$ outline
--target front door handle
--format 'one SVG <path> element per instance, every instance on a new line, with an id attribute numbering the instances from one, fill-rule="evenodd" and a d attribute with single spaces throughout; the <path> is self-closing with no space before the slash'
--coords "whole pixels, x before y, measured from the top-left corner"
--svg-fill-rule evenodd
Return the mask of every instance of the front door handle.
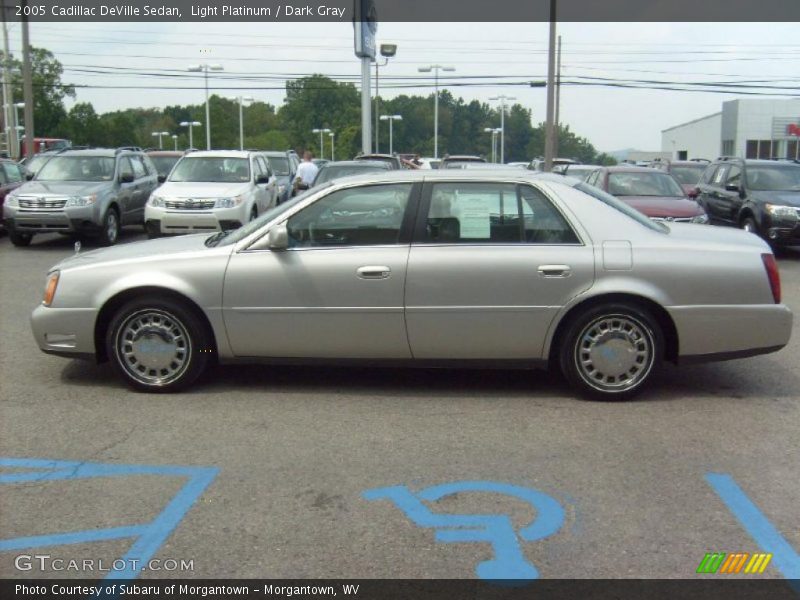
<path id="1" fill-rule="evenodd" d="M 571 267 L 567 265 L 552 264 L 554 265 L 540 265 L 538 268 L 538 272 L 542 277 L 549 278 L 564 278 L 571 275 Z"/>
<path id="2" fill-rule="evenodd" d="M 387 266 L 363 266 L 358 268 L 356 272 L 358 277 L 365 279 L 388 279 L 391 273 L 391 269 Z"/>

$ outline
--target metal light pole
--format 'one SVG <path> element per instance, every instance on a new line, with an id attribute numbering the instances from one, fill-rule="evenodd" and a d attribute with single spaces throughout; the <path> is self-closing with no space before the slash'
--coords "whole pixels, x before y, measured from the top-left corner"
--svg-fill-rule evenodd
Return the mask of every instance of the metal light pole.
<path id="1" fill-rule="evenodd" d="M 22 74 L 23 78 L 24 116 L 25 136 L 26 156 L 30 159 L 35 152 L 34 143 L 34 124 L 33 101 L 32 70 L 32 66 L 30 53 L 29 32 L 29 26 L 28 17 L 22 16 L 22 37 L 23 65 Z M 27 1 L 22 5 L 27 8 Z"/>
<path id="2" fill-rule="evenodd" d="M 3 72 L 3 81 L 4 115 L 5 125 L 7 132 L 7 143 L 10 157 L 15 160 L 19 158 L 19 146 L 16 125 L 16 110 L 13 98 L 12 73 L 7 24 L 5 13 L 6 9 L 4 0 L 0 5 L 2 12 L 0 15 L 0 21 L 2 21 L 4 49 Z"/>
<path id="3" fill-rule="evenodd" d="M 560 97 L 561 75 L 561 36 L 559 35 L 557 39 L 557 64 L 556 71 L 555 94 L 554 136 L 553 143 L 553 152 L 554 158 L 558 156 L 559 139 L 560 131 Z"/>
<path id="4" fill-rule="evenodd" d="M 334 161 L 334 139 L 335 133 L 331 131 L 328 135 L 329 135 L 331 146 L 331 161 Z"/>
<path id="5" fill-rule="evenodd" d="M 208 71 L 222 71 L 224 70 L 222 66 L 218 64 L 209 64 L 205 63 L 203 64 L 188 67 L 187 71 L 194 72 L 204 72 L 205 92 L 206 129 L 206 134 L 207 150 L 211 150 L 210 123 L 209 92 L 208 85 Z"/>
<path id="6" fill-rule="evenodd" d="M 151 135 L 153 137 L 158 137 L 159 150 L 163 150 L 162 137 L 163 136 L 169 135 L 169 132 L 164 131 L 160 131 L 158 132 L 152 132 Z"/>
<path id="7" fill-rule="evenodd" d="M 374 108 L 375 114 L 375 153 L 379 153 L 379 67 L 387 65 L 390 58 L 395 56 L 397 48 L 397 44 L 381 44 L 380 50 L 381 55 L 385 57 L 383 64 L 380 64 L 376 59 L 375 64 L 376 75 Z"/>
<path id="8" fill-rule="evenodd" d="M 499 95 L 494 97 L 490 97 L 489 100 L 500 100 L 500 113 L 501 118 L 500 135 L 500 163 L 503 164 L 505 163 L 504 158 L 504 117 L 506 105 L 506 100 L 514 100 L 517 98 L 510 96 L 503 95 Z"/>
<path id="9" fill-rule="evenodd" d="M 389 153 L 393 155 L 393 122 L 397 120 L 402 120 L 402 115 L 382 115 L 379 120 L 389 121 Z"/>
<path id="10" fill-rule="evenodd" d="M 193 149 L 193 127 L 202 125 L 202 123 L 195 121 L 184 121 L 179 124 L 182 127 L 188 127 L 189 131 L 189 149 Z"/>
<path id="11" fill-rule="evenodd" d="M 172 137 L 174 144 L 174 150 L 177 151 L 178 149 L 178 135 L 174 134 L 170 137 Z"/>
<path id="12" fill-rule="evenodd" d="M 323 136 L 325 133 L 329 133 L 332 131 L 328 128 L 316 128 L 312 129 L 312 133 L 318 133 L 320 137 L 320 154 L 319 158 L 324 158 L 324 140 Z"/>
<path id="13" fill-rule="evenodd" d="M 438 158 L 438 102 L 439 98 L 438 83 L 438 78 L 439 70 L 450 72 L 455 71 L 455 68 L 451 66 L 445 66 L 437 64 L 422 67 L 418 67 L 418 71 L 426 73 L 433 71 L 434 73 L 435 84 L 434 131 L 434 158 Z"/>
<path id="14" fill-rule="evenodd" d="M 555 103 L 555 88 L 554 84 L 555 72 L 556 19 L 557 15 L 556 0 L 550 0 L 550 15 L 548 59 L 547 88 L 547 100 L 544 169 L 547 173 L 552 170 L 554 154 L 555 125 L 554 121 Z"/>
<path id="15" fill-rule="evenodd" d="M 486 127 L 488 128 L 484 128 L 484 132 L 491 133 L 491 143 L 492 163 L 496 163 L 496 146 L 497 134 L 502 130 L 498 128 L 490 128 Z"/>
<path id="16" fill-rule="evenodd" d="M 240 147 L 240 151 L 243 150 L 243 102 L 253 102 L 254 98 L 247 96 L 237 96 L 230 99 L 237 101 L 239 105 L 239 127 Z"/>

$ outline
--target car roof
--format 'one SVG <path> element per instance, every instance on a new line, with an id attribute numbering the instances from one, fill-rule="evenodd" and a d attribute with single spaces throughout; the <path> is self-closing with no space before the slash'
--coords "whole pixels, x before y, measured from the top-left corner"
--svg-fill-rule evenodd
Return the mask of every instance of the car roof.
<path id="1" fill-rule="evenodd" d="M 389 169 L 388 165 L 386 161 L 362 159 L 362 160 L 332 161 L 327 162 L 324 166 L 326 169 L 331 167 L 340 166 L 346 166 L 363 167 L 372 166 L 384 169 Z"/>
<path id="2" fill-rule="evenodd" d="M 650 167 L 631 165 L 613 165 L 615 166 L 602 167 L 613 173 L 624 172 L 632 172 L 630 173 L 642 172 L 664 174 L 661 170 Z"/>
<path id="3" fill-rule="evenodd" d="M 174 157 L 179 157 L 184 155 L 184 151 L 164 150 L 153 150 L 145 152 L 148 156 L 152 156 L 159 157 L 157 156 Z"/>
<path id="4" fill-rule="evenodd" d="M 367 183 L 371 182 L 380 183 L 426 182 L 471 181 L 481 182 L 488 181 L 546 181 L 550 183 L 560 183 L 572 187 L 580 183 L 578 179 L 557 174 L 537 172 L 511 167 L 513 168 L 481 169 L 470 170 L 466 169 L 412 170 L 389 170 L 379 173 L 372 172 L 340 179 L 352 183 Z"/>
<path id="5" fill-rule="evenodd" d="M 265 156 L 270 157 L 283 158 L 287 158 L 291 153 L 287 151 L 279 151 L 268 150 L 264 151 L 255 151 L 258 153 Z"/>
<path id="6" fill-rule="evenodd" d="M 51 157 L 60 156 L 93 156 L 114 157 L 118 154 L 134 152 L 126 150 L 118 152 L 116 149 L 106 148 L 94 148 L 90 149 L 70 150 L 65 150 L 51 154 Z"/>
<path id="7" fill-rule="evenodd" d="M 252 155 L 258 153 L 253 151 L 225 150 L 208 150 L 204 151 L 194 151 L 187 155 L 187 156 L 203 158 L 209 157 L 224 158 L 248 158 Z"/>

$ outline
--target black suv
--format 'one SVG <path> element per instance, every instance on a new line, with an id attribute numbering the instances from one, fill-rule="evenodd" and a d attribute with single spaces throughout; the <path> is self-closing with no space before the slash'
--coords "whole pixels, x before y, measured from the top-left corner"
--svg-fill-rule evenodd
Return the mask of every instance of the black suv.
<path id="1" fill-rule="evenodd" d="M 708 166 L 697 186 L 697 201 L 705 210 L 713 224 L 736 226 L 759 235 L 774 245 L 800 244 L 800 162 L 788 160 L 756 160 L 727 157 L 722 157 Z"/>
<path id="2" fill-rule="evenodd" d="M 156 169 L 150 160 L 139 148 L 126 147 L 115 149 L 67 149 L 54 154 L 37 172 L 34 178 L 9 194 L 3 207 L 3 220 L 14 246 L 28 246 L 34 234 L 50 232 L 96 236 L 102 245 L 113 245 L 117 241 L 122 225 L 143 225 L 144 209 L 151 192 L 158 186 Z"/>

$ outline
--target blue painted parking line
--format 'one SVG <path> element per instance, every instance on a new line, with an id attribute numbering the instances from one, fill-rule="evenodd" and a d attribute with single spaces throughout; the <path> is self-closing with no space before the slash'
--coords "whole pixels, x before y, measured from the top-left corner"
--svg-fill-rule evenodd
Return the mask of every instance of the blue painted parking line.
<path id="1" fill-rule="evenodd" d="M 32 470 L 0 474 L 0 484 L 16 484 L 29 482 L 70 481 L 93 478 L 129 477 L 139 475 L 154 475 L 187 478 L 186 482 L 154 520 L 148 523 L 70 532 L 61 532 L 43 535 L 0 540 L 0 551 L 128 538 L 135 538 L 133 544 L 124 556 L 126 568 L 109 572 L 106 579 L 134 579 L 185 516 L 188 511 L 218 474 L 218 468 L 169 465 L 133 465 L 37 459 L 0 458 L 0 467 Z"/>
<path id="2" fill-rule="evenodd" d="M 792 581 L 792 586 L 800 593 L 800 556 L 789 543 L 751 500 L 730 475 L 718 473 L 707 473 L 705 477 L 707 481 L 748 533 L 761 548 L 764 552 L 773 554 L 772 564 L 779 570 L 784 577 Z"/>
<path id="3" fill-rule="evenodd" d="M 368 500 L 389 499 L 404 512 L 409 519 L 420 527 L 436 529 L 435 539 L 442 543 L 463 542 L 482 542 L 491 544 L 496 555 L 493 559 L 481 562 L 475 568 L 479 578 L 491 580 L 531 580 L 540 577 L 537 568 L 526 560 L 518 541 L 518 537 L 525 541 L 533 541 L 555 534 L 563 526 L 564 512 L 560 504 L 553 498 L 534 489 L 494 481 L 457 481 L 429 487 L 414 494 L 405 486 L 394 486 L 364 491 L 363 497 Z M 466 492 L 484 492 L 511 496 L 530 504 L 536 512 L 536 518 L 532 523 L 516 532 L 508 515 L 479 514 L 451 515 L 432 512 L 422 501 L 435 502 L 449 495 Z"/>

